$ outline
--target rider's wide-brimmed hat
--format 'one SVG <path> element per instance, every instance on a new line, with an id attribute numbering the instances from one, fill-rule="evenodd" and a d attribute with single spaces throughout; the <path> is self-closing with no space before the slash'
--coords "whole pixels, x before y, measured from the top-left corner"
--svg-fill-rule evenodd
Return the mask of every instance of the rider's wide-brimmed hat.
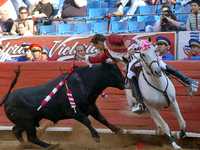
<path id="1" fill-rule="evenodd" d="M 113 35 L 109 35 L 106 39 L 106 46 L 112 51 L 119 53 L 123 53 L 127 52 L 127 46 L 126 48 L 125 43 L 124 39 L 125 41 L 125 36 L 121 35 L 111 34 Z"/>

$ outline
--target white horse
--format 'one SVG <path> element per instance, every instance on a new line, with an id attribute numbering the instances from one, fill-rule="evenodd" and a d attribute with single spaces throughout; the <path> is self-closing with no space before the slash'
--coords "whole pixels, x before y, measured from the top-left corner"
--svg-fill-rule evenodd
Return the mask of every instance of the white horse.
<path id="1" fill-rule="evenodd" d="M 157 127 L 157 129 L 161 129 L 163 133 L 165 133 L 168 137 L 174 149 L 181 149 L 181 147 L 180 146 L 176 144 L 175 139 L 172 135 L 170 129 L 168 125 L 161 116 L 159 111 L 164 108 L 168 107 L 169 106 L 171 108 L 175 115 L 178 121 L 180 128 L 181 131 L 179 135 L 181 136 L 185 136 L 186 123 L 180 111 L 179 105 L 178 104 L 176 100 L 176 94 L 174 86 L 170 79 L 166 75 L 162 70 L 159 64 L 159 61 L 155 51 L 155 48 L 152 46 L 146 50 L 139 53 L 139 55 L 133 54 L 133 56 L 140 60 L 140 61 L 142 65 L 142 70 L 140 73 L 139 78 L 138 80 L 140 89 L 144 99 L 144 102 L 149 111 L 151 116 L 155 123 Z"/>

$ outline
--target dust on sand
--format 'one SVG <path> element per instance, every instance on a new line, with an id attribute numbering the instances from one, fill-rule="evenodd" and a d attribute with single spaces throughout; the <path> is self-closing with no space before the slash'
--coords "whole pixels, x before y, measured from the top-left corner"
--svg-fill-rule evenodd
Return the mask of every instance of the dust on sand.
<path id="1" fill-rule="evenodd" d="M 43 140 L 53 144 L 59 143 L 59 146 L 54 150 L 169 150 L 173 149 L 171 147 L 164 136 L 130 135 L 126 135 L 104 134 L 100 134 L 101 138 L 101 139 L 100 143 L 96 143 L 92 138 L 90 134 L 88 129 L 82 125 L 78 123 L 74 126 L 74 127 L 72 132 L 49 132 L 44 134 L 41 138 Z M 28 143 L 28 144 L 23 145 L 18 142 L 12 134 L 11 132 L 5 131 L 1 131 L 0 138 L 0 150 L 38 150 L 43 149 L 39 147 Z M 189 138 L 185 139 L 177 142 L 185 149 L 183 150 L 200 150 L 200 141 Z"/>

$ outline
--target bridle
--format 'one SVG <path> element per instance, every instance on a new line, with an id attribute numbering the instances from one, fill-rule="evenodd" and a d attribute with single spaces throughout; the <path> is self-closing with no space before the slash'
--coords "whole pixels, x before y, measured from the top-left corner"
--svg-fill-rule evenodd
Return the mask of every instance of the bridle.
<path id="1" fill-rule="evenodd" d="M 158 58 L 155 60 L 153 60 L 148 64 L 145 60 L 141 53 L 140 52 L 140 57 L 145 64 L 148 68 L 150 70 L 151 74 L 148 72 L 146 73 L 149 75 L 154 75 L 152 67 L 153 64 L 155 63 L 160 67 L 159 63 Z"/>
<path id="2" fill-rule="evenodd" d="M 169 81 L 165 75 L 165 78 L 167 83 L 166 84 L 166 88 L 165 86 L 164 90 L 162 90 L 158 88 L 149 82 L 146 76 L 145 75 L 144 71 L 142 69 L 142 73 L 143 77 L 147 84 L 159 92 L 163 94 L 166 98 L 166 99 L 168 106 L 170 105 L 170 101 L 169 97 L 167 93 L 167 90 L 169 85 Z M 160 67 L 158 58 L 155 60 L 153 60 L 148 64 L 145 60 L 141 53 L 140 52 L 140 57 L 145 64 L 147 66 L 151 73 L 150 73 L 146 71 L 147 75 L 151 76 L 155 76 L 153 72 L 152 66 L 154 63 L 158 64 L 159 68 Z"/>

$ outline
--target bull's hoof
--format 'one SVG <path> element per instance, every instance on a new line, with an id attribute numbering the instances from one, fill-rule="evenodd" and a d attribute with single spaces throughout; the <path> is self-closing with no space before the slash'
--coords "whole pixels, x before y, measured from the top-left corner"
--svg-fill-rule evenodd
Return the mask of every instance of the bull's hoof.
<path id="1" fill-rule="evenodd" d="M 93 138 L 96 143 L 100 143 L 100 137 L 93 137 Z"/>
<path id="2" fill-rule="evenodd" d="M 119 129 L 116 134 L 124 134 L 126 131 L 120 128 Z"/>
<path id="3" fill-rule="evenodd" d="M 59 148 L 59 144 L 53 144 L 49 146 L 44 150 L 57 150 Z"/>
<path id="4" fill-rule="evenodd" d="M 115 134 L 124 134 L 125 131 L 123 129 L 119 128 L 114 128 L 116 129 L 112 130 Z"/>

